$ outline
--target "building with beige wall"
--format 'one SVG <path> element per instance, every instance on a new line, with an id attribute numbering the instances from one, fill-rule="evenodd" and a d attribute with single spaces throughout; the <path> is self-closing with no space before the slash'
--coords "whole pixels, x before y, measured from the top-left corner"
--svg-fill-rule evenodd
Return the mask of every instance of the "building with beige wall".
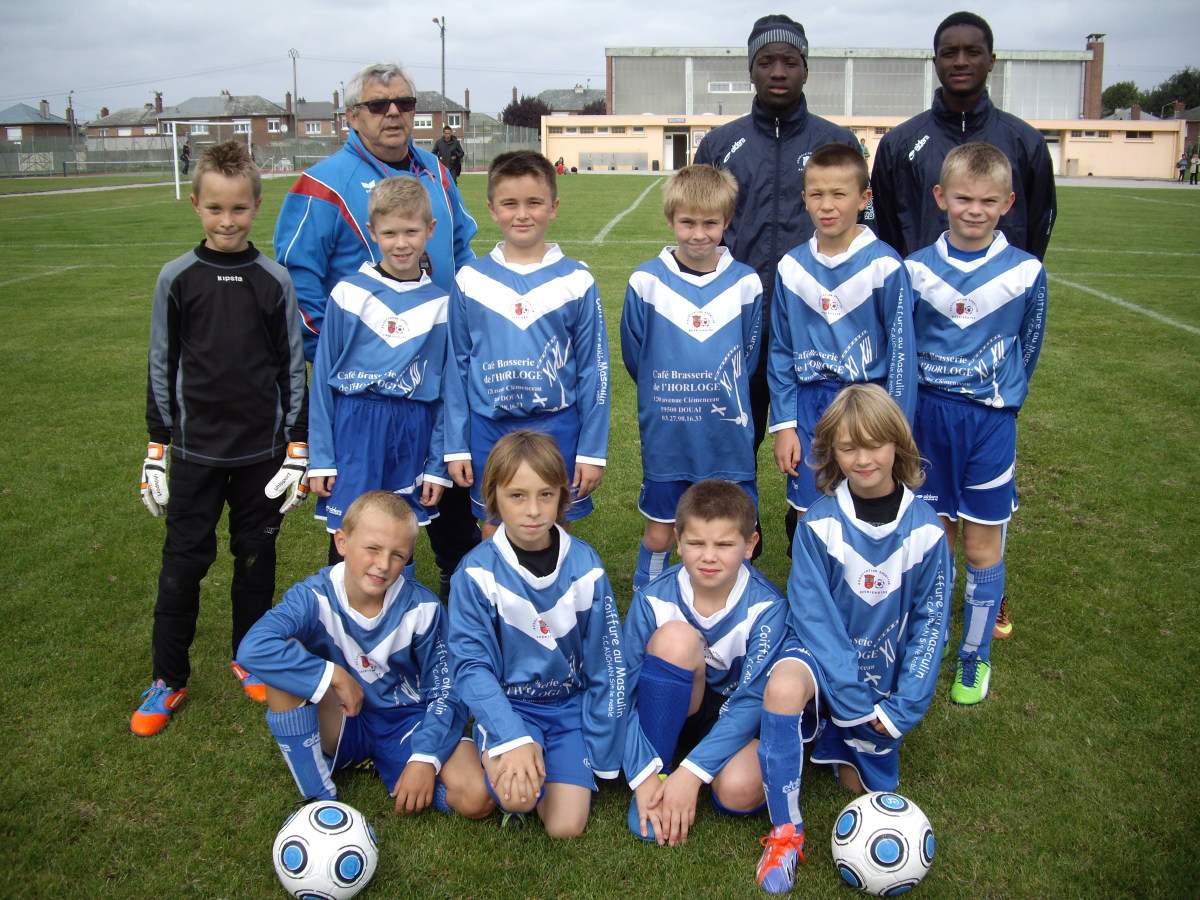
<path id="1" fill-rule="evenodd" d="M 581 171 L 671 171 L 689 163 L 706 132 L 734 119 L 735 115 L 676 115 L 545 116 L 541 124 L 542 153 L 552 160 L 562 157 L 567 168 Z M 1184 148 L 1183 120 L 1132 120 L 1030 119 L 1030 124 L 1045 135 L 1056 174 L 1109 177 L 1175 178 L 1177 174 L 1175 164 Z M 828 116 L 864 140 L 873 160 L 883 134 L 906 119 L 900 116 Z"/>

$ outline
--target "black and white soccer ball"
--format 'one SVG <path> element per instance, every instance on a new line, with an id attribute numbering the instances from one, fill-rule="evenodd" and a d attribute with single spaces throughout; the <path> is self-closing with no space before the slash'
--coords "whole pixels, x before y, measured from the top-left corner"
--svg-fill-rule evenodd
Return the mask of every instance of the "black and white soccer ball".
<path id="1" fill-rule="evenodd" d="M 285 890 L 295 898 L 319 900 L 343 900 L 354 896 L 372 879 L 378 860 L 377 840 L 370 823 L 354 808 L 340 802 L 323 800 L 310 803 L 292 813 L 278 832 L 273 845 L 272 858 L 276 872 Z"/>
<path id="2" fill-rule="evenodd" d="M 872 792 L 858 797 L 843 808 L 834 825 L 831 842 L 834 862 L 843 880 L 856 889 L 878 896 L 894 896 L 908 892 L 922 880 L 932 865 L 935 849 L 935 838 L 927 817 L 912 800 L 892 792 Z"/>

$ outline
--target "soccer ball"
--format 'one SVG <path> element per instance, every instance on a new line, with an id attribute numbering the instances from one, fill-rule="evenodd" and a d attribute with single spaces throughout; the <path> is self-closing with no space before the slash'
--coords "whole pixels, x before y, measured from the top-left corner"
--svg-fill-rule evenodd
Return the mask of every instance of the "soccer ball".
<path id="1" fill-rule="evenodd" d="M 847 804 L 837 818 L 832 834 L 832 857 L 843 880 L 856 889 L 879 896 L 895 896 L 909 891 L 919 883 L 931 867 L 935 849 L 935 838 L 928 819 L 916 804 L 904 797 L 892 792 L 872 792 L 861 796 Z"/>
<path id="2" fill-rule="evenodd" d="M 378 859 L 377 841 L 371 825 L 356 809 L 335 801 L 315 801 L 295 811 L 284 823 L 273 842 L 272 858 L 276 872 L 285 890 L 293 897 L 326 900 L 342 900 L 355 896 L 372 878 Z"/>

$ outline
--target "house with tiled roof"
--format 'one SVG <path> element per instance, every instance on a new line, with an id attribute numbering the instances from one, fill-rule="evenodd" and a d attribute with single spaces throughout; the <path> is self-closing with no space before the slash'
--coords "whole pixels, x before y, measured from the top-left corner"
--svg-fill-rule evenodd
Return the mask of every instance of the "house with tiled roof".
<path id="1" fill-rule="evenodd" d="M 177 105 L 166 108 L 157 116 L 160 130 L 166 134 L 171 123 L 202 121 L 219 124 L 228 123 L 231 127 L 177 124 L 176 129 L 180 136 L 187 135 L 191 145 L 202 145 L 227 139 L 230 134 L 250 132 L 253 145 L 263 144 L 286 133 L 284 126 L 288 124 L 291 117 L 288 109 L 257 95 L 235 95 L 223 90 L 217 97 L 192 97 Z"/>
<path id="2" fill-rule="evenodd" d="M 466 105 L 460 104 L 435 91 L 416 91 L 417 107 L 414 115 L 413 140 L 419 146 L 429 149 L 441 136 L 443 124 L 442 117 L 443 107 L 446 114 L 445 122 L 461 140 L 470 120 L 469 91 L 465 92 L 464 100 Z"/>
<path id="3" fill-rule="evenodd" d="M 591 89 L 577 83 L 572 89 L 551 89 L 540 92 L 537 97 L 549 107 L 552 115 L 580 114 L 585 107 L 597 102 L 606 102 L 606 91 L 601 89 Z"/>
<path id="4" fill-rule="evenodd" d="M 17 143 L 36 138 L 55 137 L 70 138 L 74 129 L 70 120 L 51 114 L 48 102 L 43 99 L 36 108 L 24 103 L 18 103 L 0 111 L 0 133 L 6 142 Z"/>

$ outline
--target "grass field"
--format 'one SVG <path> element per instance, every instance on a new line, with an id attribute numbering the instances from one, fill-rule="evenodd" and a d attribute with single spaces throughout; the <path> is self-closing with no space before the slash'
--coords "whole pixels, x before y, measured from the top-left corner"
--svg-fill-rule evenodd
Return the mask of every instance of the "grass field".
<path id="1" fill-rule="evenodd" d="M 923 806 L 938 835 L 938 860 L 920 892 L 926 896 L 1195 896 L 1200 873 L 1197 691 L 1191 666 L 1200 630 L 1192 584 L 1200 557 L 1198 391 L 1200 387 L 1200 192 L 1066 188 L 1047 266 L 1052 278 L 1048 334 L 1031 395 L 1020 419 L 1021 509 L 1010 535 L 1008 562 L 1014 638 L 995 647 L 992 696 L 978 708 L 952 708 L 946 670 L 927 718 L 904 746 L 902 791 Z M 15 896 L 266 897 L 281 895 L 268 857 L 272 836 L 297 797 L 257 707 L 245 700 L 229 672 L 228 556 L 221 557 L 206 581 L 189 701 L 162 736 L 141 740 L 128 734 L 128 717 L 149 677 L 149 633 L 163 528 L 137 502 L 136 479 L 144 445 L 145 359 L 150 297 L 158 268 L 200 239 L 195 217 L 166 187 L 0 201 L 0 530 L 3 627 L 0 639 L 0 705 L 12 724 L 0 779 L 0 865 Z M 340 777 L 341 797 L 369 815 L 382 840 L 380 866 L 367 896 L 758 896 L 752 877 L 765 820 L 721 819 L 703 801 L 690 844 L 674 851 L 639 844 L 625 832 L 626 789 L 602 789 L 584 837 L 553 845 L 537 826 L 516 832 L 432 814 L 400 821 L 373 775 Z M 645 176 L 564 178 L 561 213 L 551 235 L 593 267 L 606 302 L 613 359 L 619 359 L 617 325 L 626 277 L 668 239 L 654 190 L 597 242 L 596 237 L 652 183 Z M 612 445 L 597 512 L 576 530 L 604 556 L 623 609 L 641 525 L 634 501 L 640 477 L 632 383 L 616 365 Z M 828 834 L 845 796 L 825 773 L 808 769 L 804 777 L 810 858 L 796 885 L 805 896 L 849 897 L 830 863 Z M 306 512 L 288 518 L 279 542 L 279 590 L 324 562 L 325 534 Z M 785 583 L 782 482 L 770 466 L 767 442 L 760 479 L 767 533 L 763 572 Z M 476 252 L 485 252 L 498 237 L 486 214 L 481 176 L 465 176 L 463 193 L 482 221 Z M 287 179 L 269 181 L 255 237 L 266 250 Z M 424 552 L 418 574 L 428 582 L 433 566 Z"/>

